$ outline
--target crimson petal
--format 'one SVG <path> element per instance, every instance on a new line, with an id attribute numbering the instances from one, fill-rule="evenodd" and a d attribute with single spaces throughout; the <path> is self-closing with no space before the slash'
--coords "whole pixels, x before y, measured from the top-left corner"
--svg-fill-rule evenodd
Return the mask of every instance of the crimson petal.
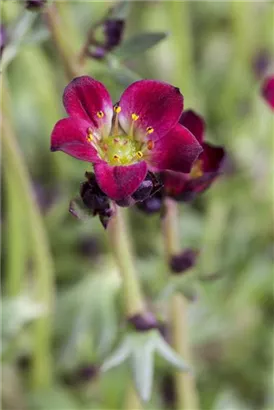
<path id="1" fill-rule="evenodd" d="M 202 117 L 193 111 L 191 110 L 186 110 L 188 111 L 184 111 L 180 118 L 179 123 L 188 129 L 196 138 L 200 143 L 203 141 L 203 137 L 205 129 L 205 123 Z"/>
<path id="2" fill-rule="evenodd" d="M 177 124 L 183 109 L 183 97 L 180 92 L 180 89 L 163 82 L 151 80 L 141 80 L 134 83 L 127 88 L 122 95 L 119 104 L 121 108 L 119 119 L 121 125 L 125 132 L 129 133 L 132 122 L 132 114 L 136 114 L 139 117 L 134 124 L 135 135 L 142 139 L 146 133 L 147 128 L 151 127 L 152 132 L 148 135 L 151 140 L 156 140 L 164 136 L 172 128 Z"/>
<path id="3" fill-rule="evenodd" d="M 193 163 L 202 151 L 202 147 L 190 131 L 178 123 L 165 137 L 155 142 L 155 145 L 148 160 L 150 165 L 156 170 L 168 170 L 182 172 L 186 173 L 190 172 Z"/>
<path id="4" fill-rule="evenodd" d="M 262 94 L 264 98 L 273 110 L 274 110 L 274 76 L 269 76 L 271 77 L 266 78 L 262 86 Z"/>
<path id="5" fill-rule="evenodd" d="M 222 166 L 225 155 L 225 151 L 224 148 L 207 143 L 204 143 L 202 146 L 204 150 L 200 156 L 199 158 L 202 162 L 202 169 L 204 173 L 209 172 L 218 172 Z"/>
<path id="6" fill-rule="evenodd" d="M 102 191 L 112 199 L 117 201 L 124 199 L 134 193 L 138 188 L 144 179 L 147 173 L 147 164 L 143 161 L 127 166 L 111 166 L 104 162 L 105 163 L 96 164 L 94 169 L 98 184 Z"/>
<path id="7" fill-rule="evenodd" d="M 63 98 L 64 106 L 69 116 L 72 116 L 80 118 L 90 122 L 93 126 L 92 128 L 100 129 L 100 128 L 104 130 L 104 135 L 109 135 L 113 113 L 113 108 L 111 98 L 107 90 L 104 85 L 88 76 L 83 76 L 76 78 L 68 84 L 64 91 Z M 102 117 L 98 117 L 97 113 L 101 113 Z"/>
<path id="8" fill-rule="evenodd" d="M 90 124 L 84 120 L 81 120 L 77 118 L 65 118 L 58 121 L 55 126 L 52 132 L 51 137 L 51 151 L 62 151 L 82 161 L 95 162 L 101 161 L 97 154 L 96 149 L 88 142 L 87 137 L 87 131 Z"/>

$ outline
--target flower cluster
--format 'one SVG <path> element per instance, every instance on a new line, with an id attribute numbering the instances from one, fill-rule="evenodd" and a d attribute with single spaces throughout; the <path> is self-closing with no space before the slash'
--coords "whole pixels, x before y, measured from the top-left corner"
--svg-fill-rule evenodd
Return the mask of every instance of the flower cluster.
<path id="1" fill-rule="evenodd" d="M 51 137 L 51 151 L 62 151 L 80 160 L 89 162 L 93 164 L 96 182 L 101 191 L 109 198 L 115 201 L 120 205 L 131 205 L 133 201 L 144 200 L 156 192 L 159 187 L 153 174 L 168 171 L 179 173 L 189 173 L 203 149 L 192 129 L 186 127 L 181 116 L 183 108 L 183 98 L 179 89 L 163 82 L 150 80 L 141 80 L 134 83 L 127 88 L 122 95 L 119 102 L 113 106 L 110 95 L 103 84 L 87 76 L 75 78 L 66 88 L 63 97 L 63 101 L 68 117 L 58 121 L 53 130 Z"/>

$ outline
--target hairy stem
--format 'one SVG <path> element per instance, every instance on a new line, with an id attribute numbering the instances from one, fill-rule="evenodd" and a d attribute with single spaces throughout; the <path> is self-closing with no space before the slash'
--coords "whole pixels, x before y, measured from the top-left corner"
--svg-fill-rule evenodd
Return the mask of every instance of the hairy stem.
<path id="1" fill-rule="evenodd" d="M 34 323 L 33 364 L 31 370 L 31 384 L 33 389 L 46 388 L 50 386 L 52 378 L 51 353 L 51 331 L 52 327 L 51 322 L 52 300 L 54 291 L 53 284 L 53 265 L 46 234 L 38 206 L 34 197 L 31 185 L 31 180 L 16 140 L 15 134 L 11 123 L 9 114 L 5 105 L 5 111 L 2 116 L 2 134 L 4 167 L 13 181 L 14 192 L 16 192 L 17 200 L 24 212 L 24 216 L 28 231 L 24 233 L 30 238 L 30 247 L 32 256 L 33 270 L 35 276 L 34 287 L 34 295 L 37 302 L 43 305 L 45 313 L 42 317 L 37 319 Z M 6 88 L 3 88 L 4 94 L 3 100 L 8 101 L 9 99 Z"/>
<path id="2" fill-rule="evenodd" d="M 180 294 L 174 294 L 171 299 L 170 306 L 171 323 L 172 333 L 173 347 L 183 358 L 189 366 L 191 364 L 191 350 L 188 338 L 187 311 L 188 303 L 185 297 Z M 169 263 L 170 257 L 178 252 L 180 248 L 180 241 L 178 231 L 178 210 L 177 203 L 171 199 L 168 198 L 165 200 L 166 212 L 163 222 L 163 232 L 167 261 Z M 198 399 L 193 375 L 189 373 L 176 372 L 175 376 L 176 392 L 177 400 L 176 405 L 178 410 L 194 410 L 198 409 Z"/>
<path id="3" fill-rule="evenodd" d="M 121 208 L 117 206 L 115 215 L 111 220 L 107 229 L 108 233 L 112 252 L 113 252 L 118 267 L 123 280 L 123 288 L 125 312 L 128 317 L 137 314 L 139 314 L 145 311 L 145 306 L 136 272 L 133 256 L 131 243 L 125 219 L 125 212 Z"/>

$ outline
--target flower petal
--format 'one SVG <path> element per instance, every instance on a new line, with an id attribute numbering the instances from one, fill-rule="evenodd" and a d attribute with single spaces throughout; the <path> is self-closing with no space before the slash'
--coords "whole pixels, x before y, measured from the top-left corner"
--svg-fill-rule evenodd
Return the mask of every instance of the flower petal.
<path id="1" fill-rule="evenodd" d="M 200 144 L 203 140 L 203 137 L 205 129 L 205 123 L 202 117 L 198 115 L 198 114 L 191 110 L 188 110 L 183 112 L 180 118 L 179 123 L 189 130 L 196 138 Z"/>
<path id="2" fill-rule="evenodd" d="M 52 132 L 51 137 L 51 151 L 62 151 L 82 161 L 95 162 L 101 161 L 97 154 L 96 150 L 87 139 L 87 131 L 90 124 L 84 120 L 79 120 L 81 119 L 71 117 L 59 120 L 56 124 Z"/>
<path id="3" fill-rule="evenodd" d="M 265 80 L 262 86 L 262 90 L 261 91 L 264 98 L 273 110 L 274 110 L 274 75 L 265 79 Z"/>
<path id="4" fill-rule="evenodd" d="M 202 146 L 204 150 L 200 156 L 199 158 L 202 162 L 202 170 L 204 173 L 209 172 L 218 172 L 222 166 L 225 155 L 225 151 L 223 147 L 217 146 L 207 143 L 203 143 Z"/>
<path id="5" fill-rule="evenodd" d="M 94 169 L 98 184 L 102 191 L 112 199 L 115 200 L 121 200 L 129 196 L 135 192 L 144 179 L 147 173 L 147 165 L 144 160 L 143 161 L 127 166 L 111 166 L 104 162 L 105 163 L 96 164 Z"/>
<path id="6" fill-rule="evenodd" d="M 155 142 L 155 145 L 148 160 L 150 165 L 156 170 L 169 170 L 181 172 L 190 172 L 193 163 L 198 156 L 203 151 L 201 146 L 191 132 L 180 124 L 178 124 L 163 138 Z"/>
<path id="7" fill-rule="evenodd" d="M 63 98 L 64 106 L 69 116 L 74 116 L 86 120 L 93 124 L 93 128 L 99 129 L 103 129 L 104 135 L 109 135 L 113 113 L 113 108 L 111 98 L 107 90 L 103 84 L 87 76 L 83 76 L 76 78 L 68 84 L 64 91 Z"/>
<path id="8" fill-rule="evenodd" d="M 149 135 L 149 139 L 156 140 L 162 137 L 172 128 L 177 124 L 183 109 L 183 97 L 180 92 L 180 89 L 163 82 L 151 80 L 141 80 L 134 83 L 127 88 L 122 95 L 119 104 L 121 108 L 119 119 L 121 125 L 125 132 L 129 133 L 132 122 L 132 114 L 139 116 L 134 125 L 135 135 L 140 138 L 144 138 L 147 133 L 146 129 L 150 126 L 152 131 Z"/>

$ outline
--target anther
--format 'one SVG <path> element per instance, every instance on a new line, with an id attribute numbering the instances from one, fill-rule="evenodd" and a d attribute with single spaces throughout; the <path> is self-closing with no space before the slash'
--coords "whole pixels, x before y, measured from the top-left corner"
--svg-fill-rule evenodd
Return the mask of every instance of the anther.
<path id="1" fill-rule="evenodd" d="M 146 128 L 147 133 L 150 134 L 154 132 L 154 131 L 153 127 L 150 126 Z"/>
<path id="2" fill-rule="evenodd" d="M 91 128 L 88 128 L 87 131 L 87 137 L 86 137 L 89 142 L 93 141 L 94 140 Z"/>
<path id="3" fill-rule="evenodd" d="M 118 114 L 119 113 L 121 112 L 121 107 L 119 105 L 115 105 L 114 108 L 114 112 Z"/>
<path id="4" fill-rule="evenodd" d="M 118 155 L 114 155 L 113 158 L 115 161 L 120 161 L 120 157 Z"/>
<path id="5" fill-rule="evenodd" d="M 104 115 L 103 111 L 98 111 L 97 114 L 98 118 L 103 118 L 104 116 Z"/>
<path id="6" fill-rule="evenodd" d="M 137 121 L 139 117 L 140 116 L 134 113 L 133 112 L 131 116 L 133 121 Z"/>
<path id="7" fill-rule="evenodd" d="M 147 143 L 147 146 L 148 150 L 152 150 L 154 147 L 154 142 L 151 140 L 150 139 Z"/>
<path id="8" fill-rule="evenodd" d="M 112 140 L 116 143 L 119 143 L 120 141 L 120 139 L 119 138 L 115 138 Z"/>
<path id="9" fill-rule="evenodd" d="M 140 151 L 138 151 L 137 154 L 138 158 L 142 158 L 143 157 L 143 153 Z"/>

